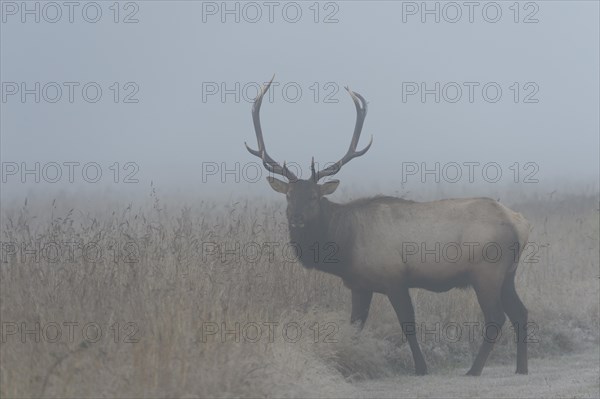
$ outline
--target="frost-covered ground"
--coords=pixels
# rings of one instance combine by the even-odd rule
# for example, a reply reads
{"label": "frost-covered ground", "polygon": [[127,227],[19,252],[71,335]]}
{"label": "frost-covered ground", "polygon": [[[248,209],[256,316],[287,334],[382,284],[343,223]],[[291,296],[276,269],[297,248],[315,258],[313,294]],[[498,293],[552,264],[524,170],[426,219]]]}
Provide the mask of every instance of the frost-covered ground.
{"label": "frost-covered ground", "polygon": [[364,382],[355,385],[357,397],[389,398],[408,397],[463,398],[600,398],[600,369],[599,364],[600,354],[597,348],[575,355],[564,355],[541,359],[537,358],[530,360],[530,373],[526,376],[513,374],[511,369],[503,366],[491,365],[487,366],[484,374],[479,378],[462,377],[455,371],[430,375],[426,378],[411,376]]}

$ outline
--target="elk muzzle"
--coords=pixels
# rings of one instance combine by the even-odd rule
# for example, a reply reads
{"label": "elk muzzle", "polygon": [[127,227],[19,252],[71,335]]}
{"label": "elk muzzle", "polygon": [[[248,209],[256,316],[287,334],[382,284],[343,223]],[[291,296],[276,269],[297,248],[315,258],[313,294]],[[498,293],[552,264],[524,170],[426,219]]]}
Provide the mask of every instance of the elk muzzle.
{"label": "elk muzzle", "polygon": [[305,225],[304,220],[304,216],[300,214],[295,214],[289,217],[289,224],[291,228],[304,228]]}

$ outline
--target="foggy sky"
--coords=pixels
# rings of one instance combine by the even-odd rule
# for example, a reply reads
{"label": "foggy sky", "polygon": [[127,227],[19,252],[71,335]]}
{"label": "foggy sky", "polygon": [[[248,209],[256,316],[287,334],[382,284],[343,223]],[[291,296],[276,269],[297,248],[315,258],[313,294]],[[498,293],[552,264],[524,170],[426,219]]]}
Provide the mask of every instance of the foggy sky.
{"label": "foggy sky", "polygon": [[[463,176],[456,185],[485,184],[480,168],[492,162],[502,169],[501,183],[521,185],[529,172],[542,184],[579,181],[597,186],[599,150],[599,52],[598,2],[564,1],[521,3],[517,24],[511,2],[497,2],[503,14],[497,23],[487,22],[481,12],[488,2],[478,2],[469,23],[469,8],[457,1],[463,14],[456,23],[446,22],[456,14],[439,2],[440,23],[434,22],[435,15],[411,13],[423,3],[355,1],[320,3],[316,24],[314,2],[297,2],[303,16],[293,24],[297,7],[275,3],[271,24],[267,6],[258,1],[263,16],[252,24],[256,9],[238,2],[240,21],[236,23],[234,14],[221,15],[222,2],[148,1],[121,8],[116,24],[110,2],[98,2],[103,14],[96,24],[82,19],[83,1],[74,11],[74,22],[70,24],[66,6],[58,23],[36,22],[30,14],[22,24],[21,13],[2,2],[1,47],[1,159],[3,166],[55,162],[63,167],[59,183],[34,182],[30,174],[23,184],[20,172],[6,177],[1,197],[33,192],[39,194],[62,188],[96,190],[109,185],[114,191],[148,190],[151,180],[159,188],[193,192],[271,192],[263,176],[253,185],[254,165],[260,161],[245,150],[244,141],[256,149],[249,100],[256,95],[256,86],[276,75],[271,99],[264,100],[261,115],[267,148],[272,158],[301,165],[305,176],[312,156],[320,163],[338,160],[348,148],[356,114],[353,103],[343,88],[346,84],[369,100],[369,108],[359,149],[374,135],[373,147],[364,157],[351,161],[337,176],[345,185],[417,191],[424,186],[420,174],[406,176],[408,164],[435,168],[436,162],[454,177],[452,162],[461,165]],[[53,82],[63,86],[62,96],[55,104],[28,94],[23,104],[20,93],[11,96],[5,91],[24,82],[28,88]],[[81,176],[81,166],[75,168],[74,183],[67,182],[65,162],[98,163],[103,174],[98,184],[86,182]],[[102,88],[102,97],[95,104],[82,98],[81,87],[92,81]],[[435,95],[408,95],[406,90],[424,85],[430,89],[440,82],[440,103],[435,103]],[[482,87],[491,82],[503,90],[497,103],[483,99]],[[474,182],[468,182],[466,163],[476,163]],[[122,179],[136,168],[137,183],[126,185]],[[77,82],[71,104],[64,82]],[[224,86],[232,91],[224,97],[206,91]],[[124,96],[137,88],[136,103],[122,103]],[[123,18],[133,10],[138,23],[123,23]],[[462,96],[452,104],[456,86],[462,88]],[[221,176],[221,166],[240,172]],[[114,183],[114,163],[119,162],[118,183]],[[114,103],[114,85],[119,85],[119,103]],[[469,101],[468,84],[475,88],[473,102]],[[522,22],[531,12],[537,23]],[[323,23],[328,14],[338,22]],[[49,19],[54,18],[54,10],[47,9]],[[520,99],[513,98],[518,85]],[[302,97],[294,98],[298,86]],[[495,5],[486,17],[494,16]],[[515,168],[520,172],[515,183]]]}

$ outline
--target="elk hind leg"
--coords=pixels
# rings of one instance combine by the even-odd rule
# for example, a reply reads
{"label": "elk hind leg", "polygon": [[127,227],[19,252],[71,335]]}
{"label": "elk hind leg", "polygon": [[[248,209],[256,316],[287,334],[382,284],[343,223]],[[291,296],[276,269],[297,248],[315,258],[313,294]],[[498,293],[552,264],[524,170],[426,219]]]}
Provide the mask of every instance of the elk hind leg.
{"label": "elk hind leg", "polygon": [[515,288],[515,274],[513,273],[508,275],[503,283],[501,297],[503,307],[513,326],[516,335],[517,343],[517,364],[516,373],[521,374],[528,374],[527,343],[527,334],[528,312],[518,295]]}
{"label": "elk hind leg", "polygon": [[483,331],[483,341],[477,355],[471,368],[466,374],[472,376],[477,376],[481,375],[482,370],[489,355],[496,341],[500,336],[502,327],[506,319],[502,306],[500,296],[500,289],[494,289],[488,285],[476,285],[475,288],[478,300],[484,314],[485,324]]}

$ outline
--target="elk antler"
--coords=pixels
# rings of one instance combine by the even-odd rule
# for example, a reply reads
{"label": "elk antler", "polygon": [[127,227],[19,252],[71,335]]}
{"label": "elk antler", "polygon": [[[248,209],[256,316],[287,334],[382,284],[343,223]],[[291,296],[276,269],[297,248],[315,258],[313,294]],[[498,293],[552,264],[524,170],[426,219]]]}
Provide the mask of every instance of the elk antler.
{"label": "elk antler", "polygon": [[312,171],[312,179],[316,182],[324,177],[336,174],[341,168],[341,167],[352,159],[364,155],[369,150],[372,144],[373,136],[365,148],[359,151],[356,150],[364,122],[367,112],[367,101],[359,94],[354,92],[347,87],[345,88],[353,99],[356,108],[357,116],[354,131],[348,151],[339,161],[323,170],[316,172],[314,168],[314,159],[311,167]]}
{"label": "elk antler", "polygon": [[266,85],[264,85],[255,100],[252,109],[252,115],[255,132],[258,144],[258,150],[254,150],[249,147],[246,142],[244,143],[248,151],[252,154],[260,158],[263,162],[264,167],[270,172],[281,175],[287,178],[288,180],[293,181],[297,180],[297,177],[289,170],[284,162],[283,167],[269,156],[266,150],[260,120],[260,109],[264,95],[269,89],[274,78],[274,74],[272,78]]}

